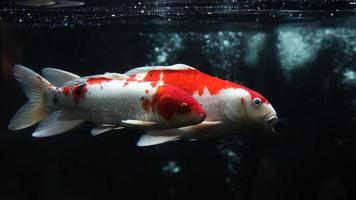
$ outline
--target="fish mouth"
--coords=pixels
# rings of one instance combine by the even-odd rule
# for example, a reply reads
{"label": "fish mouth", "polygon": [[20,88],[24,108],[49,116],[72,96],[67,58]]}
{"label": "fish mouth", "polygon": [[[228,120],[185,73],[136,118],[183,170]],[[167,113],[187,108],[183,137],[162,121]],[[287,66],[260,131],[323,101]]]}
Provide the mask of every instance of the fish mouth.
{"label": "fish mouth", "polygon": [[265,122],[267,123],[265,124],[271,124],[277,121],[278,121],[278,117],[274,115],[275,116],[268,117]]}
{"label": "fish mouth", "polygon": [[199,119],[198,117],[197,123],[200,123],[206,119],[206,115],[205,112],[203,112],[199,114]]}
{"label": "fish mouth", "polygon": [[277,116],[276,115],[272,115],[272,116],[267,117],[265,121],[265,126],[267,129],[267,131],[273,133],[273,134],[276,133],[274,126],[279,122],[279,120]]}
{"label": "fish mouth", "polygon": [[206,119],[206,115],[203,111],[203,113],[198,114],[198,116],[194,118],[194,119],[190,121],[190,125],[193,125],[198,124],[202,122]]}

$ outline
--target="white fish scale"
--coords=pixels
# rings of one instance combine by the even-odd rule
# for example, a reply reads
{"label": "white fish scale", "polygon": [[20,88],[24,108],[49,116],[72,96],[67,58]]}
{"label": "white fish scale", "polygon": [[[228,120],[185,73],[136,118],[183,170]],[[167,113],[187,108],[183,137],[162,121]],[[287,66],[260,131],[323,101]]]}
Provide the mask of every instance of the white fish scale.
{"label": "white fish scale", "polygon": [[[153,114],[144,114],[144,109],[142,108],[142,104],[141,97],[151,99],[153,91],[151,91],[151,94],[145,94],[145,88],[151,88],[149,84],[141,83],[139,84],[131,83],[125,86],[124,85],[125,81],[110,81],[102,84],[102,89],[100,89],[100,85],[96,85],[88,86],[88,91],[92,91],[91,94],[87,95],[82,103],[82,107],[90,107],[91,113],[89,114],[89,118],[94,115],[96,120],[102,120],[106,123],[118,123],[122,120],[131,119],[145,120],[149,121],[153,119]],[[98,98],[102,99],[98,102]]]}
{"label": "white fish scale", "polygon": [[[241,97],[245,97],[248,96],[248,92],[246,90],[242,89],[232,89],[234,88],[226,89],[222,89],[218,94],[214,95],[210,95],[210,94],[206,88],[205,88],[203,92],[203,95],[199,96],[196,92],[192,97],[196,98],[199,103],[203,105],[203,107],[206,112],[207,116],[206,121],[229,121],[229,116],[230,118],[231,113],[227,113],[226,110],[232,104],[234,107],[230,109],[234,110],[234,114],[235,112],[239,112],[239,106]],[[246,97],[244,101],[247,101]]]}
{"label": "white fish scale", "polygon": [[[218,121],[223,119],[224,118],[225,118],[224,114],[223,109],[224,104],[223,101],[216,101],[216,100],[209,97],[196,97],[197,101],[203,105],[203,109],[204,109],[207,115],[206,121]],[[219,98],[218,96],[215,98]]]}
{"label": "white fish scale", "polygon": [[192,95],[203,107],[207,115],[206,121],[223,121],[226,117],[224,112],[224,108],[226,105],[228,99],[226,94],[224,93],[220,93],[216,95],[210,95],[209,91],[205,88],[204,87],[203,93],[201,96],[196,93]]}

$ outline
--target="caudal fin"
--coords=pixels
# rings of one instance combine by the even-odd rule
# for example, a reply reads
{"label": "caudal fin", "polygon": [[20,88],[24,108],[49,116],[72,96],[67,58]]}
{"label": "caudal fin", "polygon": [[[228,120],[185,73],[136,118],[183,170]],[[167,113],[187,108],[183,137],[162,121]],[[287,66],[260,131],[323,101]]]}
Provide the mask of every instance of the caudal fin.
{"label": "caudal fin", "polygon": [[46,100],[48,93],[48,88],[52,87],[48,81],[36,73],[29,69],[23,66],[19,65],[15,65],[13,69],[13,74],[15,78],[19,83],[23,91],[29,100],[28,102],[19,109],[10,121],[8,126],[9,130],[17,130],[25,128],[31,126],[35,124],[47,116],[48,114],[45,108]]}

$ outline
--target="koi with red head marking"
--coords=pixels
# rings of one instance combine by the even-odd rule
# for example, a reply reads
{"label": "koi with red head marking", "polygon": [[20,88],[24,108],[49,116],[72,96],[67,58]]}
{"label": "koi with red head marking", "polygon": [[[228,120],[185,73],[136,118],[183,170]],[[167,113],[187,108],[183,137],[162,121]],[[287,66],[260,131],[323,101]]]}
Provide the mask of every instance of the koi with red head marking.
{"label": "koi with red head marking", "polygon": [[98,126],[92,130],[92,134],[96,135],[110,130],[119,129],[129,126],[151,129],[174,128],[192,125],[202,122],[206,116],[205,112],[200,105],[191,95],[184,91],[173,86],[157,82],[141,81],[130,80],[128,76],[116,73],[107,73],[100,75],[81,77],[66,71],[50,68],[46,68],[42,70],[45,79],[28,68],[18,65],[14,66],[14,75],[21,85],[25,93],[30,100],[13,118],[10,122],[9,129],[14,130],[25,128],[41,121],[33,135],[35,137],[44,137],[59,134],[71,129],[86,121],[95,122]]}
{"label": "koi with red head marking", "polygon": [[[220,122],[221,127],[235,127],[258,126],[262,127],[277,119],[277,116],[275,110],[267,99],[259,93],[245,86],[225,80],[220,79],[204,73],[196,69],[186,65],[180,64],[164,67],[157,66],[155,67],[143,67],[135,68],[125,73],[127,75],[138,81],[160,82],[177,87],[185,91],[194,97],[203,107],[207,115],[206,122]],[[192,128],[190,131],[185,131],[193,134],[197,129]],[[204,124],[204,123],[198,125],[200,131]]]}
{"label": "koi with red head marking", "polygon": [[168,85],[162,85],[157,87],[156,92],[152,98],[151,106],[151,110],[156,112],[172,126],[176,126],[179,124],[183,123],[190,124],[188,123],[196,124],[201,122],[206,116],[205,112],[199,103],[185,92],[175,87]]}

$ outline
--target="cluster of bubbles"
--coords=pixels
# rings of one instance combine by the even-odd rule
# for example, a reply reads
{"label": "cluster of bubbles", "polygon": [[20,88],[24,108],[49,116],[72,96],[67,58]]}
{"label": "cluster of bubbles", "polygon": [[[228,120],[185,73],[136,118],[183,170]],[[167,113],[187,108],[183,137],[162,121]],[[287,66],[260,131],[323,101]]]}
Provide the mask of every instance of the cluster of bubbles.
{"label": "cluster of bubbles", "polygon": [[287,76],[291,72],[305,67],[316,59],[321,50],[335,47],[336,42],[338,47],[335,51],[341,52],[339,57],[335,57],[335,66],[341,69],[350,71],[352,67],[356,67],[354,60],[356,56],[356,29],[352,27],[347,28],[310,27],[296,27],[288,25],[277,27],[276,32],[240,32],[224,31],[207,33],[195,32],[152,33],[142,33],[142,36],[148,39],[150,46],[150,50],[148,56],[152,65],[169,65],[177,61],[177,57],[182,53],[188,49],[191,42],[198,43],[200,53],[208,60],[211,67],[228,72],[235,70],[240,66],[254,67],[259,65],[261,61],[261,55],[266,51],[266,39],[269,34],[276,34],[277,41],[276,45],[277,55],[276,59]]}
{"label": "cluster of bubbles", "polygon": [[237,64],[240,58],[241,54],[241,42],[242,32],[223,32],[221,31],[217,33],[208,33],[203,36],[197,38],[202,38],[201,41],[203,43],[201,48],[202,52],[209,60],[213,67],[217,67],[223,70],[231,69]]}
{"label": "cluster of bubbles", "polygon": [[245,36],[246,42],[246,46],[244,49],[244,61],[246,65],[254,67],[258,66],[259,63],[260,65],[260,56],[264,49],[264,47],[266,39],[266,34],[261,32],[257,32],[257,33],[250,34],[246,34],[246,38]]}
{"label": "cluster of bubbles", "polygon": [[226,161],[226,170],[227,174],[225,174],[225,183],[233,194],[234,195],[234,199],[240,199],[239,195],[241,187],[239,179],[241,178],[241,172],[242,170],[240,166],[241,166],[241,151],[243,144],[244,143],[240,140],[231,140],[223,139],[217,148],[221,155]]}
{"label": "cluster of bubbles", "polygon": [[183,42],[184,34],[180,33],[151,33],[147,34],[145,33],[141,33],[141,37],[146,38],[149,42],[151,45],[151,50],[149,54],[148,55],[149,60],[151,61],[150,65],[167,65],[171,64],[172,60],[176,60],[176,57],[179,52],[180,51],[184,51],[185,45],[184,47]]}
{"label": "cluster of bubbles", "polygon": [[312,60],[316,57],[317,50],[320,48],[320,44],[321,38],[315,38],[314,32],[307,31],[303,28],[281,28],[278,31],[278,41],[277,45],[280,64],[285,71],[289,72],[297,68],[303,67],[308,62]]}
{"label": "cluster of bubbles", "polygon": [[320,50],[333,47],[337,42],[341,48],[336,50],[342,52],[342,57],[335,58],[335,63],[340,67],[344,67],[344,65],[348,65],[356,55],[356,29],[351,27],[349,28],[329,28],[307,27],[303,27],[281,26],[277,31],[278,42],[277,44],[279,60],[281,67],[288,73],[294,70],[302,68],[314,60],[318,54]]}
{"label": "cluster of bubbles", "polygon": [[356,86],[356,70],[353,70],[349,68],[346,68],[348,69],[344,70],[343,75],[343,83],[350,86]]}
{"label": "cluster of bubbles", "polygon": [[148,56],[151,65],[170,65],[175,62],[176,62],[180,54],[187,50],[188,46],[193,43],[198,45],[200,54],[207,59],[211,67],[217,70],[223,71],[226,76],[228,76],[232,70],[236,70],[241,64],[243,62],[247,65],[254,67],[258,65],[260,60],[259,57],[263,49],[264,43],[266,38],[266,34],[261,32],[250,32],[246,33],[239,31],[240,32],[226,31],[221,31],[217,32],[204,33],[200,32],[184,32],[162,33],[141,33],[141,36],[147,40],[151,50],[149,51]]}
{"label": "cluster of bubbles", "polygon": [[200,42],[200,52],[208,58],[212,65],[217,67],[226,69],[232,65],[236,60],[240,58],[240,38],[242,34],[241,32],[237,33],[233,32],[204,33],[188,32],[181,32],[177,33],[151,33],[147,35],[143,34],[145,36],[150,40],[150,44],[152,44],[150,54],[149,52],[148,57],[152,60],[151,65],[162,65],[171,64],[176,59],[176,55],[182,52],[186,49],[186,45],[191,41],[196,41]]}

